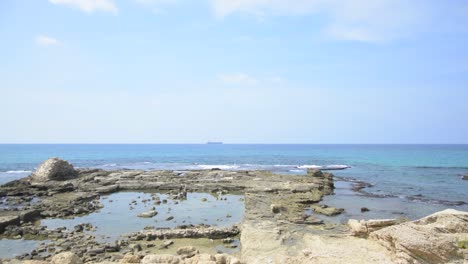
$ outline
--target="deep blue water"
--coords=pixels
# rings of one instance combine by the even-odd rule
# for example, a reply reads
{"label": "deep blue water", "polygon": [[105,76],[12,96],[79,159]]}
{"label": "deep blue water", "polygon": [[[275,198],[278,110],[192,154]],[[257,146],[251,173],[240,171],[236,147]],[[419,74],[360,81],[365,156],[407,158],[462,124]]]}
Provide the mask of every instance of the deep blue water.
{"label": "deep blue water", "polygon": [[233,145],[229,144],[215,145],[198,144],[190,145],[84,145],[0,145],[0,182],[5,182],[15,178],[26,176],[37,167],[40,162],[50,157],[58,157],[68,160],[77,167],[97,167],[107,169],[128,168],[139,169],[192,169],[209,168],[213,165],[228,169],[266,169],[284,173],[305,173],[305,165],[348,165],[352,168],[333,172],[336,176],[350,177],[368,182],[375,185],[367,190],[373,193],[395,196],[402,198],[419,195],[429,203],[440,201],[459,201],[468,202],[468,181],[461,180],[460,175],[468,173],[468,145]]}

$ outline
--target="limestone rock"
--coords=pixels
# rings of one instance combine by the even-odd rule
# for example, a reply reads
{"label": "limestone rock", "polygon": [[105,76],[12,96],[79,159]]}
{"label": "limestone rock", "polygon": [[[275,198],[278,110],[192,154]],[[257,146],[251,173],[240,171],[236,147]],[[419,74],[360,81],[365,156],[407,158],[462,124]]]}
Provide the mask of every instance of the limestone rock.
{"label": "limestone rock", "polygon": [[445,263],[452,261],[463,260],[466,249],[458,248],[456,242],[465,239],[468,235],[468,212],[459,211],[451,209],[448,209],[423,218],[419,220],[405,223],[389,227],[371,233],[369,237],[378,242],[394,253],[394,257],[398,263]]}
{"label": "limestone rock", "polygon": [[145,218],[150,218],[155,216],[156,214],[157,216],[157,211],[153,210],[149,210],[151,211],[144,212],[137,215],[138,217]]}
{"label": "limestone rock", "polygon": [[149,254],[151,255],[147,255],[142,259],[141,263],[144,264],[164,263],[165,264],[177,264],[182,263],[181,259],[179,257],[168,254]]}
{"label": "limestone rock", "polygon": [[184,246],[186,247],[181,247],[176,250],[177,254],[182,256],[184,258],[189,258],[194,256],[199,253],[198,249],[192,246]]}
{"label": "limestone rock", "polygon": [[374,220],[372,219],[367,221],[363,220],[359,221],[354,219],[350,219],[349,221],[348,219],[348,225],[350,228],[352,235],[357,236],[366,236],[372,232],[383,228],[386,227],[397,224],[397,221],[394,219],[382,219]]}
{"label": "limestone rock", "polygon": [[185,261],[186,264],[217,264],[215,256],[208,254],[198,254],[200,255],[195,255],[195,256],[186,260]]}
{"label": "limestone rock", "polygon": [[340,214],[345,210],[341,208],[328,207],[330,206],[324,205],[313,205],[312,208],[313,209],[315,213],[322,214],[328,216],[334,216]]}
{"label": "limestone rock", "polygon": [[83,264],[83,262],[78,256],[73,253],[68,251],[69,252],[63,252],[56,255],[52,257],[51,262],[51,264]]}
{"label": "limestone rock", "polygon": [[140,263],[140,257],[137,256],[130,253],[128,253],[123,256],[123,257],[120,261],[120,263]]}
{"label": "limestone rock", "polygon": [[64,180],[77,177],[78,173],[71,164],[64,160],[57,158],[49,158],[40,165],[35,172],[31,176],[31,180],[41,182],[51,180]]}

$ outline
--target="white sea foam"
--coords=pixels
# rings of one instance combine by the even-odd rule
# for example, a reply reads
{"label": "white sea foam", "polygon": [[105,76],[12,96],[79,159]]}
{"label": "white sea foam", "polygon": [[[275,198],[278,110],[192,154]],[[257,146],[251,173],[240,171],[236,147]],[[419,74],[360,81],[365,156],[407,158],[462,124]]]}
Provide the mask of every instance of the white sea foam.
{"label": "white sea foam", "polygon": [[26,173],[30,173],[33,171],[25,170],[10,170],[12,171],[7,171],[4,173],[13,174],[19,174]]}
{"label": "white sea foam", "polygon": [[316,165],[302,165],[297,167],[297,168],[302,169],[307,169],[311,168],[312,169],[329,170],[341,170],[351,168],[350,166],[346,165],[326,165],[322,166]]}
{"label": "white sea foam", "polygon": [[112,164],[105,164],[101,166],[103,167],[114,167],[118,165],[114,163]]}

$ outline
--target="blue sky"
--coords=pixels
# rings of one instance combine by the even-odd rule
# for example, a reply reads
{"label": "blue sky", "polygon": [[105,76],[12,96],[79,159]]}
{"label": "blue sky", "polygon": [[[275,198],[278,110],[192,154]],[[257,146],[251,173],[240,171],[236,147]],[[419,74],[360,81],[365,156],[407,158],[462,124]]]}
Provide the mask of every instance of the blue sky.
{"label": "blue sky", "polygon": [[0,143],[193,143],[217,140],[233,143],[468,143],[468,1],[346,0],[192,0],[2,0],[0,4]]}

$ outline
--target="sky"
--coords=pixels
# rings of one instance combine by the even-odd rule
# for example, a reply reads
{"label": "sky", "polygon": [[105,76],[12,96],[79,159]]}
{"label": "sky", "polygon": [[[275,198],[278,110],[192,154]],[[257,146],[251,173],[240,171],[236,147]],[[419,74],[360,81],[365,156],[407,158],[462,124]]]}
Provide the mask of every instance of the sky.
{"label": "sky", "polygon": [[0,8],[0,143],[202,143],[215,140],[230,143],[455,143],[468,143],[468,1],[411,0],[93,0],[1,0]]}

